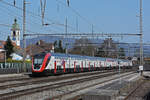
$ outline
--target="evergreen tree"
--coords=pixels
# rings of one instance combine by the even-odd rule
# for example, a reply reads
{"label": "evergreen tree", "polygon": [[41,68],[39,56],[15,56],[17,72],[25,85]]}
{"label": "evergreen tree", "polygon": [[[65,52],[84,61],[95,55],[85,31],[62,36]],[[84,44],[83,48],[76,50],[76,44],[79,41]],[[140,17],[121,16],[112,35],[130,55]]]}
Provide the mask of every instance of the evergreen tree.
{"label": "evergreen tree", "polygon": [[125,57],[125,53],[124,48],[120,48],[119,51],[119,56],[120,58],[124,58]]}
{"label": "evergreen tree", "polygon": [[59,40],[59,52],[62,53],[63,53],[62,42],[63,41]]}
{"label": "evergreen tree", "polygon": [[57,47],[57,41],[54,42],[54,47]]}
{"label": "evergreen tree", "polygon": [[57,42],[56,40],[54,43],[54,52],[56,53],[58,51]]}
{"label": "evergreen tree", "polygon": [[65,53],[65,48],[64,50],[62,46],[62,42],[63,41],[59,40],[58,44],[56,40],[54,43],[54,52],[57,53]]}
{"label": "evergreen tree", "polygon": [[9,58],[10,58],[10,55],[14,52],[13,47],[15,46],[13,46],[9,36],[8,37],[6,43],[4,46],[4,48],[6,51],[6,57]]}

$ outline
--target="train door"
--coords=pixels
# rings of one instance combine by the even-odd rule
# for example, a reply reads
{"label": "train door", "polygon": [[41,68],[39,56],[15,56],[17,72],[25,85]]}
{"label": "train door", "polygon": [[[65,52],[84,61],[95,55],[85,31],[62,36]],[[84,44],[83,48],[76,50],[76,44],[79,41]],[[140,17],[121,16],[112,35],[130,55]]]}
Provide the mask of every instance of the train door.
{"label": "train door", "polygon": [[75,68],[76,66],[76,72],[80,72],[81,67],[80,69],[81,65],[80,61],[81,63],[80,59],[77,59],[76,62]]}
{"label": "train door", "polygon": [[68,60],[69,66],[68,64],[67,72],[70,72],[71,66],[71,57],[69,57]]}
{"label": "train door", "polygon": [[89,63],[88,59],[86,59],[85,64],[85,71],[88,71],[89,66],[88,63]]}
{"label": "train door", "polygon": [[71,57],[70,60],[70,67],[69,72],[72,72],[70,73],[74,72],[75,68],[74,70],[75,66],[74,67],[75,63],[75,58]]}
{"label": "train door", "polygon": [[83,70],[84,66],[83,68],[84,64],[83,59],[81,61],[81,72],[83,72]]}

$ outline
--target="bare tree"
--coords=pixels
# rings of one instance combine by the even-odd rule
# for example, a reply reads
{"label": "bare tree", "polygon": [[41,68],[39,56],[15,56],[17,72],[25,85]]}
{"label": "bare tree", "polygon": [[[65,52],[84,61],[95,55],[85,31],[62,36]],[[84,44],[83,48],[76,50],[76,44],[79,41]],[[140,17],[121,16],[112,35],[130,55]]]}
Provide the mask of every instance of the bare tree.
{"label": "bare tree", "polygon": [[89,39],[85,38],[80,38],[82,39],[75,40],[75,42],[72,49],[68,51],[70,52],[68,53],[75,54],[83,55],[90,56],[94,56],[95,51],[95,47]]}
{"label": "bare tree", "polygon": [[103,57],[107,57],[116,58],[118,54],[117,45],[118,44],[114,43],[115,42],[111,39],[113,38],[109,38],[105,40],[104,41],[98,49],[96,55],[96,56]]}

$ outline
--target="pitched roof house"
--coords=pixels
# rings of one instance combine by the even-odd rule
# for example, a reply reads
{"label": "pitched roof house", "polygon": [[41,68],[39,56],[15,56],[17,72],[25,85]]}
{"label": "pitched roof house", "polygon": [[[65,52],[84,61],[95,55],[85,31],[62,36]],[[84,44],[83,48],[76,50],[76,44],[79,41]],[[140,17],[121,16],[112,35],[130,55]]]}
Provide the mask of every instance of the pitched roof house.
{"label": "pitched roof house", "polygon": [[31,57],[32,56],[39,53],[44,52],[54,52],[54,47],[53,43],[47,43],[41,40],[39,41],[35,44],[29,45],[26,49],[27,55],[28,53]]}
{"label": "pitched roof house", "polygon": [[[0,40],[0,61],[4,61],[5,57],[4,45],[6,44],[6,41]],[[21,47],[16,45],[15,41],[14,43],[13,41],[12,44],[15,48],[17,50],[21,50]]]}

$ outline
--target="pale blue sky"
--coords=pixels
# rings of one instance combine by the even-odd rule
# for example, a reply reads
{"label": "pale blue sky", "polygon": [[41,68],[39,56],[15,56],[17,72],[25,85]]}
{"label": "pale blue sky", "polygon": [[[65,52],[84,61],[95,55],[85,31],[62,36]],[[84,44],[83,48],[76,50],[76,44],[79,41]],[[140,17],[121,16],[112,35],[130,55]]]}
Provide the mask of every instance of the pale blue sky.
{"label": "pale blue sky", "polygon": [[[47,5],[45,13],[45,18],[46,16],[45,22],[52,23],[56,23],[65,24],[65,20],[66,16],[68,19],[68,23],[72,28],[69,29],[69,32],[76,32],[76,23],[78,19],[79,28],[79,32],[91,32],[91,24],[94,24],[94,32],[99,32],[116,33],[114,32],[121,33],[138,33],[139,31],[139,19],[140,18],[136,17],[139,13],[139,0],[70,0],[70,8],[66,6],[66,0],[47,0]],[[34,32],[45,33],[64,32],[64,26],[60,25],[53,25],[45,27],[41,27],[41,18],[36,16],[35,17],[35,13],[36,14],[40,14],[40,0],[25,0],[31,4],[27,4],[27,10],[34,13],[34,14],[31,14],[27,12],[27,30],[33,31]],[[18,19],[18,22],[22,30],[22,11],[20,10],[5,4],[3,1],[13,4],[13,0],[1,0],[0,3],[0,24],[6,24],[10,25],[12,24],[15,17]],[[150,15],[149,11],[150,9],[150,0],[143,0],[143,24],[144,38],[144,42],[150,42],[149,38],[150,36],[150,19],[149,21]],[[9,33],[10,36],[10,27],[7,27],[0,25],[0,32],[1,36],[0,39],[6,39],[6,38]],[[137,38],[133,38],[125,37],[122,41],[129,42],[137,42],[140,40]],[[16,6],[18,6],[22,8],[22,1],[24,0],[16,0]],[[72,8],[80,14],[83,18],[79,17],[72,9]],[[63,4],[59,3],[62,2]]]}

